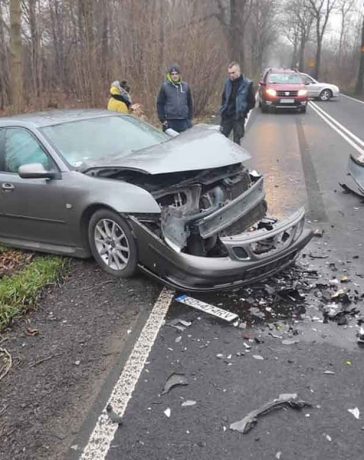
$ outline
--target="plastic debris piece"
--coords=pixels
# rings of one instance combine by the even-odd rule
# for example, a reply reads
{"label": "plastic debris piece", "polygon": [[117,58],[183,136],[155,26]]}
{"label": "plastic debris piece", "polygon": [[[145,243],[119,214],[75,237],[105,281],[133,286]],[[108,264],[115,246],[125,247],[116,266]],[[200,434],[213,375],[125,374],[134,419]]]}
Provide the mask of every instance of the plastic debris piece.
{"label": "plastic debris piece", "polygon": [[350,278],[346,275],[345,275],[341,277],[340,280],[341,283],[345,283],[350,281]]}
{"label": "plastic debris piece", "polygon": [[167,415],[165,416],[169,418],[171,414],[171,410],[172,409],[168,408],[164,411],[164,414]]}
{"label": "plastic debris piece", "polygon": [[334,372],[329,370],[325,370],[323,373],[327,375],[333,375],[336,373]]}
{"label": "plastic debris piece", "polygon": [[182,319],[177,318],[175,319],[166,324],[182,332],[188,327],[191,326],[192,322],[186,321]]}
{"label": "plastic debris piece", "polygon": [[259,355],[253,355],[253,358],[257,360],[264,360],[263,356]]}
{"label": "plastic debris piece", "polygon": [[113,423],[117,423],[119,426],[122,425],[122,417],[117,414],[113,409],[111,403],[108,403],[106,407],[106,411],[109,417],[109,418],[112,422]]}
{"label": "plastic debris piece", "polygon": [[186,295],[182,295],[176,298],[177,301],[212,315],[229,322],[235,321],[239,318],[237,314],[227,311],[209,304],[193,298]]}
{"label": "plastic debris piece", "polygon": [[322,237],[324,232],[324,230],[320,229],[315,229],[313,233],[313,236],[318,237]]}
{"label": "plastic debris piece", "polygon": [[167,393],[174,387],[180,385],[188,385],[188,381],[185,375],[184,374],[172,373],[168,378],[163,389],[162,394],[166,394]]}
{"label": "plastic debris piece", "polygon": [[332,440],[331,436],[327,434],[325,436],[328,441],[331,442]]}
{"label": "plastic debris piece", "polygon": [[284,339],[286,340],[282,340],[282,344],[285,345],[290,345],[294,344],[299,343],[299,340],[289,339]]}
{"label": "plastic debris piece", "polygon": [[230,429],[245,434],[249,432],[258,422],[258,417],[266,414],[273,410],[280,409],[286,406],[291,408],[300,410],[305,407],[312,407],[312,405],[306,402],[301,400],[297,400],[297,394],[280,394],[278,398],[266,403],[258,409],[252,411],[246,416],[242,420],[235,422],[230,425]]}
{"label": "plastic debris piece", "polygon": [[352,361],[351,360],[347,360],[346,359],[345,364],[351,366],[352,365]]}
{"label": "plastic debris piece", "polygon": [[357,419],[361,418],[360,417],[360,412],[358,408],[356,407],[352,409],[348,409],[348,413],[349,412]]}
{"label": "plastic debris piece", "polygon": [[275,456],[276,459],[279,460],[281,457],[282,452],[280,451],[276,453]]}
{"label": "plastic debris piece", "polygon": [[184,401],[181,405],[183,407],[187,407],[196,405],[196,401],[192,400],[188,400]]}

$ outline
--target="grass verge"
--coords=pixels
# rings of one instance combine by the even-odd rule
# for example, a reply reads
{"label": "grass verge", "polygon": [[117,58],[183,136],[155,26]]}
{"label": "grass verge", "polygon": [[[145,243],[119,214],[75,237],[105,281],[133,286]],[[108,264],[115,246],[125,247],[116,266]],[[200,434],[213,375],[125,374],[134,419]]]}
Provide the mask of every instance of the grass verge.
{"label": "grass verge", "polygon": [[69,259],[55,256],[36,256],[28,266],[11,276],[4,276],[0,281],[0,332],[11,322],[13,318],[17,317],[24,313],[30,308],[34,307],[39,296],[45,287],[61,280],[69,266]]}

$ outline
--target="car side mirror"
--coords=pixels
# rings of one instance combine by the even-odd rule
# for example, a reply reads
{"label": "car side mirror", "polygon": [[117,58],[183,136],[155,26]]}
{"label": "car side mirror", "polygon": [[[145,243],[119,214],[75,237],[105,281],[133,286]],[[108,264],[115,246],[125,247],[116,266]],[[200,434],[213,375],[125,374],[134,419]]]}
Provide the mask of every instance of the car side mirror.
{"label": "car side mirror", "polygon": [[42,179],[40,178],[47,179],[53,179],[57,176],[57,172],[53,171],[47,171],[42,164],[38,163],[31,163],[33,164],[28,164],[20,166],[18,169],[18,173],[21,178],[26,179]]}

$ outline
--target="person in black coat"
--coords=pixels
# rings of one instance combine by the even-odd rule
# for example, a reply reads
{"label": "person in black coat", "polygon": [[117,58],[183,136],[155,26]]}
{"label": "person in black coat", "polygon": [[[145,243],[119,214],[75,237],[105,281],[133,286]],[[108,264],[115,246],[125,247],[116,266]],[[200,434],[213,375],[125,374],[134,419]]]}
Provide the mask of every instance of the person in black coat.
{"label": "person in black coat", "polygon": [[170,128],[178,132],[184,131],[192,126],[193,110],[193,104],[191,92],[189,85],[181,79],[180,69],[178,65],[175,64],[170,67],[166,76],[166,79],[161,86],[157,100],[157,110],[159,119],[162,124],[164,130]]}
{"label": "person in black coat", "polygon": [[228,67],[228,78],[225,83],[222,95],[222,102],[220,110],[221,118],[221,125],[220,130],[227,138],[233,130],[233,138],[234,142],[240,145],[240,141],[245,132],[245,120],[250,109],[255,106],[255,97],[253,83],[242,75],[239,64],[236,62],[231,62]]}

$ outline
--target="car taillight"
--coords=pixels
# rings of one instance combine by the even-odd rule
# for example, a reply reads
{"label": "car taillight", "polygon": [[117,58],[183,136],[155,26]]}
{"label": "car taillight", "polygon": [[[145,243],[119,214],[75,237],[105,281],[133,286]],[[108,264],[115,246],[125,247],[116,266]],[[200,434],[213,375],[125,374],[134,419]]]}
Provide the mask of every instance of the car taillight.
{"label": "car taillight", "polygon": [[307,94],[307,89],[300,89],[298,92],[298,96],[306,96]]}
{"label": "car taillight", "polygon": [[276,96],[276,94],[277,94],[275,89],[269,88],[266,90],[266,94],[270,96]]}

